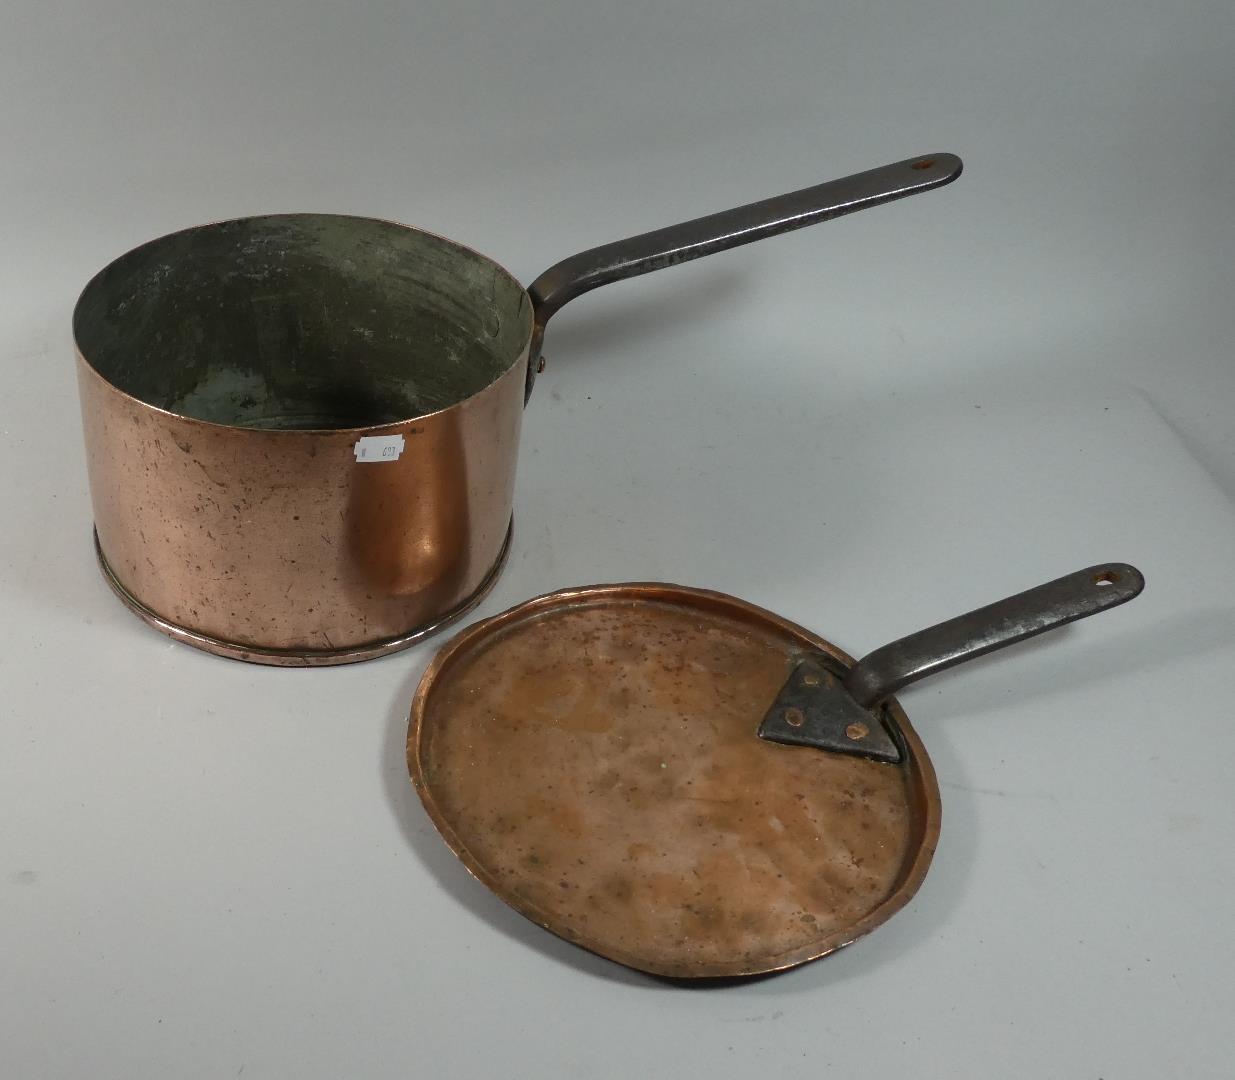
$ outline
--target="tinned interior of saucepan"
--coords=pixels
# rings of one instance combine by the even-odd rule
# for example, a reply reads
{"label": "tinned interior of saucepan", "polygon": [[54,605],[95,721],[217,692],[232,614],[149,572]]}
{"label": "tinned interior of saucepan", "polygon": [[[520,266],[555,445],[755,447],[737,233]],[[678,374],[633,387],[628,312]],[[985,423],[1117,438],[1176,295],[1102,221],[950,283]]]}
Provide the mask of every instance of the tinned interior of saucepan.
{"label": "tinned interior of saucepan", "polygon": [[483,390],[520,360],[531,336],[531,304],[523,287],[496,263],[443,238],[385,221],[337,215],[291,214],[232,220],[175,233],[139,247],[111,263],[86,286],[74,313],[74,332],[81,355],[106,381],[147,404],[195,419],[250,429],[338,429],[395,423],[449,407]]}

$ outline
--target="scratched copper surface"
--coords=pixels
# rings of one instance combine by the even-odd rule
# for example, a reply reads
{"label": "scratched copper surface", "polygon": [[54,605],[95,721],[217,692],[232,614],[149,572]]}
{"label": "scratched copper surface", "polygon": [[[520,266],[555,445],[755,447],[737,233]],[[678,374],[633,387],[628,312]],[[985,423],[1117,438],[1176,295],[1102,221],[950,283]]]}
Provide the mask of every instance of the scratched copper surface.
{"label": "scratched copper surface", "polygon": [[[239,659],[286,665],[349,662],[404,646],[477,600],[500,566],[510,523],[531,321],[530,304],[519,283],[487,259],[442,239],[392,223],[319,215],[279,215],[194,228],[144,245],[108,266],[85,288],[75,314],[80,396],[97,543],[115,591],[148,622],[190,644]],[[403,451],[393,460],[358,462],[354,450],[360,437],[402,435]]]}
{"label": "scratched copper surface", "polygon": [[523,913],[562,936],[630,966],[670,976],[731,975],[778,969],[830,952],[878,924],[906,901],[924,876],[938,829],[938,792],[920,743],[894,705],[911,754],[903,767],[764,742],[755,735],[760,720],[804,648],[821,649],[847,663],[845,654],[780,619],[733,599],[664,585],[579,589],[528,604],[462,635],[427,673],[414,707],[408,757],[422,796],[447,840],[477,876]]}
{"label": "scratched copper surface", "polygon": [[[200,637],[183,639],[217,653],[268,663],[311,664],[363,658],[464,603],[481,587],[500,557],[511,517],[517,444],[522,411],[523,370],[514,369],[491,386],[451,409],[412,421],[358,431],[269,431],[223,427],[161,412],[122,394],[80,361],[79,377],[95,525],[103,553],[122,586],[157,616]],[[362,435],[403,433],[406,449],[396,462],[357,464],[352,449]]]}

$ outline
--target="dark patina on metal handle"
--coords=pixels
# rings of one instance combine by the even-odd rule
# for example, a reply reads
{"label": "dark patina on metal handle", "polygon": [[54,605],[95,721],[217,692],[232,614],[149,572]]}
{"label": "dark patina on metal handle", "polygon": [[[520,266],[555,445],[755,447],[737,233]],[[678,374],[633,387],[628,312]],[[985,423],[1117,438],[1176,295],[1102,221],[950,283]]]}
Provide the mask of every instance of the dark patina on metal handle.
{"label": "dark patina on metal handle", "polygon": [[550,317],[570,300],[602,285],[643,274],[939,187],[956,179],[962,172],[961,158],[948,152],[910,159],[594,248],[559,262],[539,276],[528,289],[535,308],[535,325],[528,372],[529,395],[538,367],[545,325]]}
{"label": "dark patina on metal handle", "polygon": [[1141,593],[1145,582],[1140,572],[1128,564],[1111,563],[1087,568],[892,642],[866,655],[842,676],[810,654],[798,663],[760,724],[758,736],[773,742],[859,756],[890,763],[902,761],[902,752],[876,707],[902,687],[963,662],[1127,602]]}
{"label": "dark patina on metal handle", "polygon": [[842,684],[858,705],[868,709],[907,685],[961,663],[1129,601],[1142,591],[1145,579],[1134,566],[1112,562],[1084,569],[894,641],[867,654],[848,672]]}

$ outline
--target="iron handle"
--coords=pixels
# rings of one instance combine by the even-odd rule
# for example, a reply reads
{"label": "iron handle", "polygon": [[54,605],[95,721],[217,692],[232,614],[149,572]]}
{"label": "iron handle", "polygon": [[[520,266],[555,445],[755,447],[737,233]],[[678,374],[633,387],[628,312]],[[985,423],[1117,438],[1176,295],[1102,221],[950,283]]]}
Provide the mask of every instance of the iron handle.
{"label": "iron handle", "polygon": [[960,176],[963,162],[954,154],[942,153],[917,157],[590,249],[561,261],[542,273],[527,290],[534,304],[535,322],[528,372],[528,394],[537,372],[545,326],[549,318],[569,301],[599,286],[650,272],[945,185]]}
{"label": "iron handle", "polygon": [[1113,563],[1090,567],[899,639],[866,655],[846,674],[844,687],[858,704],[868,709],[907,685],[961,663],[1129,601],[1142,591],[1145,579],[1137,569],[1127,564]]}

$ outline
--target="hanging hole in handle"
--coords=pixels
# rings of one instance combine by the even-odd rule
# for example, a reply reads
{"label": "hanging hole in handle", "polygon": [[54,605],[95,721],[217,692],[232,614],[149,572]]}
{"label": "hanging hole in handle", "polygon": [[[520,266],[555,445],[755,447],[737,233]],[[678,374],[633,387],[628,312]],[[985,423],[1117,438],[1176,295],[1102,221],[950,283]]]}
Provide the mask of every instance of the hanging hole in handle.
{"label": "hanging hole in handle", "polygon": [[1100,586],[1109,586],[1115,584],[1120,580],[1120,576],[1117,572],[1108,570],[1096,575],[1093,580],[1095,585]]}
{"label": "hanging hole in handle", "polygon": [[932,167],[935,163],[935,159],[923,159],[912,164],[911,168],[915,170],[924,170]]}

